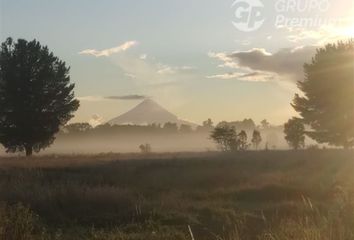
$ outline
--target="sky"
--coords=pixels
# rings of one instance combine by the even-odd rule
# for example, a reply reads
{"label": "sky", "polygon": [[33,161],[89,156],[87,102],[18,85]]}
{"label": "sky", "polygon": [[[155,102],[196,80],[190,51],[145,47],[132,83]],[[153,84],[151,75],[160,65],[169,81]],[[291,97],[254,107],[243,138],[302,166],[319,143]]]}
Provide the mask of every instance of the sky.
{"label": "sky", "polygon": [[89,122],[94,125],[108,121],[130,109],[146,98],[151,98],[184,120],[200,123],[209,117],[216,122],[224,120],[230,121],[251,118],[258,124],[263,118],[274,124],[282,124],[296,114],[291,107],[290,103],[295,93],[299,92],[295,83],[303,79],[302,65],[310,61],[316,50],[325,44],[354,37],[354,0],[348,0],[157,0],[126,1],[120,0],[51,0],[0,0],[0,40],[4,41],[8,37],[39,41],[70,66],[71,81],[75,83],[75,94],[81,105],[72,122]]}

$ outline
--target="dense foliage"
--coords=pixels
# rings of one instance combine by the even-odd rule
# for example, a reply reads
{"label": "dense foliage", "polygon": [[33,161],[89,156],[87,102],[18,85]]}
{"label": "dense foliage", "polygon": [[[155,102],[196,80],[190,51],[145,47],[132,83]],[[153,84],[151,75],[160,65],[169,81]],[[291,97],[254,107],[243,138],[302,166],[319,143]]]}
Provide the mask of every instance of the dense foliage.
{"label": "dense foliage", "polygon": [[309,125],[312,129],[307,134],[319,143],[326,143],[337,146],[342,146],[346,148],[354,146],[354,48],[354,39],[347,42],[340,42],[336,44],[329,44],[322,48],[318,49],[310,64],[305,64],[304,68],[305,72],[305,80],[298,82],[298,86],[305,96],[295,95],[294,101],[292,105],[297,112],[299,112],[305,124]]}
{"label": "dense foliage", "polygon": [[295,118],[293,118],[288,120],[288,122],[284,124],[284,128],[285,138],[291,148],[296,149],[303,148],[305,145],[305,128],[303,124],[301,119]]}
{"label": "dense foliage", "polygon": [[66,124],[73,116],[73,112],[78,109],[79,105],[78,101],[74,99],[74,84],[70,84],[69,69],[65,63],[56,57],[45,47],[35,40],[29,42],[20,38],[16,43],[10,38],[1,44],[0,55],[0,142],[9,152],[26,151],[26,155],[31,155],[33,150],[37,152],[49,146],[54,140],[54,134],[58,132],[60,126]]}

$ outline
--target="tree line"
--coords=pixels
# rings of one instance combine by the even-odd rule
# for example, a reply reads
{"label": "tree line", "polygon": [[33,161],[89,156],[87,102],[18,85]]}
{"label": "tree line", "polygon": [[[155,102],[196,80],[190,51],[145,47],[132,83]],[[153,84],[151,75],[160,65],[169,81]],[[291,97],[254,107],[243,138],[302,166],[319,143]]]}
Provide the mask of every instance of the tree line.
{"label": "tree line", "polygon": [[242,130],[237,134],[235,127],[229,124],[222,122],[212,131],[210,136],[212,140],[216,143],[219,149],[223,151],[239,151],[239,150],[243,151],[248,149],[252,145],[257,150],[259,146],[262,141],[262,138],[259,130],[253,130],[251,142],[252,144],[248,143],[248,137],[246,131]]}
{"label": "tree line", "polygon": [[[71,136],[87,134],[104,134],[127,133],[131,134],[138,133],[179,133],[183,134],[194,133],[204,133],[209,134],[215,127],[213,121],[209,118],[200,125],[193,127],[187,124],[183,124],[179,125],[176,123],[169,122],[162,124],[136,125],[112,125],[107,123],[99,125],[95,127],[91,126],[90,124],[85,122],[68,124],[62,127],[59,132],[60,135],[64,135]],[[228,125],[233,127],[236,129],[243,129],[247,131],[252,131],[255,129],[267,129],[271,127],[267,120],[263,120],[258,127],[252,119],[245,119],[241,121],[233,121],[229,122],[223,121],[217,124],[216,126]]]}

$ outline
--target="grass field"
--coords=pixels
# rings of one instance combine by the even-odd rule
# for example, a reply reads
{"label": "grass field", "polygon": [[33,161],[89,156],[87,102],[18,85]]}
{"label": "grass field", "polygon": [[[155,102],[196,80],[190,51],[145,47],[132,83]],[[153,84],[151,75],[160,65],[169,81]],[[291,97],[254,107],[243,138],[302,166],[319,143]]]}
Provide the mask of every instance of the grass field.
{"label": "grass field", "polygon": [[1,158],[0,166],[0,239],[12,240],[27,239],[143,239],[248,240],[347,240],[354,239],[354,152],[341,150],[308,150],[304,151],[252,151],[229,154],[213,153],[171,153],[142,156],[138,154],[82,156],[43,156],[31,159],[19,158]]}

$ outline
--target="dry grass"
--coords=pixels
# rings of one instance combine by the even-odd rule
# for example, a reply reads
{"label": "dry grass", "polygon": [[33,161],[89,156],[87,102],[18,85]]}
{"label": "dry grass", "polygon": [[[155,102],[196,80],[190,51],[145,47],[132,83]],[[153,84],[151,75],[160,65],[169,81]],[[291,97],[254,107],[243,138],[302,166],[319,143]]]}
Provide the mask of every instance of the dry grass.
{"label": "dry grass", "polygon": [[[32,211],[27,213],[39,218],[33,228],[28,228],[33,236],[49,239],[191,239],[190,226],[194,239],[253,240],[264,240],[268,239],[341,240],[354,239],[354,208],[352,195],[354,187],[354,155],[352,151],[330,150],[314,150],[310,151],[275,151],[243,152],[232,154],[206,153],[179,153],[153,154],[146,156],[135,154],[105,154],[93,156],[45,156],[29,159],[12,157],[0,159],[0,202],[4,203],[2,218],[9,218],[9,211],[17,213],[17,203],[21,202]],[[15,220],[0,221],[0,230],[9,226],[1,222],[10,222]]]}

